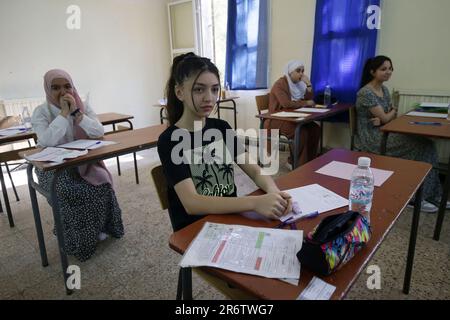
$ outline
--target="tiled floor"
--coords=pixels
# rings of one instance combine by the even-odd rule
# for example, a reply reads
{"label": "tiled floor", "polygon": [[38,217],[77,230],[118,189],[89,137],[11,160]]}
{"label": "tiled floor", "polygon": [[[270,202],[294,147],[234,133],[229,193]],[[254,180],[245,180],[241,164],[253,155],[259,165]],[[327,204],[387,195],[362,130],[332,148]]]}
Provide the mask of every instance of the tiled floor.
{"label": "tiled floor", "polygon": [[[174,299],[178,275],[178,263],[181,257],[169,248],[168,241],[171,229],[167,213],[161,210],[150,175],[150,166],[158,160],[155,150],[140,152],[139,169],[141,184],[136,186],[134,179],[132,156],[122,157],[122,176],[118,177],[114,159],[107,161],[115,179],[117,196],[122,209],[126,235],[120,240],[109,239],[99,244],[96,254],[88,262],[81,263],[70,256],[69,263],[81,266],[81,289],[70,296],[65,295],[56,240],[52,232],[53,220],[49,206],[40,195],[39,200],[50,266],[45,268],[41,267],[27,185],[23,184],[18,187],[21,202],[11,201],[16,227],[10,229],[5,215],[0,213],[0,299]],[[422,213],[417,245],[411,293],[408,297],[401,293],[412,212],[407,208],[369,264],[379,266],[382,274],[381,290],[369,290],[366,285],[369,274],[363,272],[347,296],[348,299],[450,299],[450,213],[446,216],[440,243],[431,239],[436,216]],[[222,295],[210,287],[194,274],[193,279],[194,299],[224,299]],[[240,195],[247,193],[255,188],[249,179],[237,170],[236,181]],[[26,174],[24,170],[14,173],[15,181],[23,180]],[[9,188],[10,199],[14,195]],[[283,166],[281,174],[287,170]]]}

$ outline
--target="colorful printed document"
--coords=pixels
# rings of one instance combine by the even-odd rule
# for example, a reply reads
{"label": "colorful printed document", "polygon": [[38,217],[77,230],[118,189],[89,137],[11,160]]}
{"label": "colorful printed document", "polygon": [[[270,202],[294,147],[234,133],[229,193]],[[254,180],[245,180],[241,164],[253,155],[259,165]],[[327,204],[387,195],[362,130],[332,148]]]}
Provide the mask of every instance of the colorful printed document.
{"label": "colorful printed document", "polygon": [[[316,171],[317,173],[330,176],[344,179],[351,180],[351,176],[354,170],[358,166],[353,164],[336,161],[333,161]],[[391,171],[383,170],[374,168],[370,168],[374,176],[374,186],[379,187],[395,172]]]}
{"label": "colorful printed document", "polygon": [[290,230],[250,227],[238,225],[231,225],[211,223],[207,222],[186,251],[180,263],[180,267],[193,267],[206,266],[220,268],[237,272],[272,278],[300,279],[300,264],[295,254],[302,248],[303,230]]}

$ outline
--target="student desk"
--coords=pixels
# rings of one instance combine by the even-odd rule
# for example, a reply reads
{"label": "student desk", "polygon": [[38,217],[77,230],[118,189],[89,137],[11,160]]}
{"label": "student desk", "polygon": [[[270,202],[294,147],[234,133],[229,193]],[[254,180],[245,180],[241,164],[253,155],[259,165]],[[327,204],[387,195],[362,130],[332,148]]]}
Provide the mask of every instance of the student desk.
{"label": "student desk", "polygon": [[[360,251],[350,262],[335,273],[327,277],[321,277],[324,281],[337,287],[331,299],[343,299],[382,242],[412,197],[416,194],[413,223],[411,231],[404,284],[404,292],[408,294],[412,269],[420,210],[420,204],[422,196],[422,183],[431,169],[431,165],[425,163],[413,161],[339,149],[334,149],[299,168],[277,179],[275,183],[283,190],[316,183],[348,199],[350,181],[318,174],[314,172],[333,160],[356,164],[359,156],[369,156],[372,160],[372,167],[382,169],[394,171],[393,175],[380,187],[375,187],[373,205],[371,211],[372,236],[366,248]],[[315,274],[302,266],[299,284],[295,286],[276,279],[271,279],[214,268],[201,267],[202,270],[231,284],[260,299],[296,299],[309,283]],[[191,242],[201,229],[205,222],[232,224],[271,228],[277,226],[280,221],[254,220],[237,215],[210,215],[172,234],[169,243],[171,248],[181,254],[185,252]],[[327,215],[345,212],[348,208],[340,208],[320,215],[312,220],[302,220],[297,223],[297,228],[304,231],[304,237]],[[262,194],[258,190],[255,194]]]}
{"label": "student desk", "polygon": [[[223,109],[229,110],[233,110],[234,114],[234,128],[236,131],[237,127],[237,108],[236,102],[235,100],[240,98],[237,96],[230,96],[232,97],[220,98],[217,102],[217,112],[219,120],[220,118],[220,110]],[[166,105],[160,104],[155,104],[152,106],[161,108],[160,109],[160,123],[163,124],[163,120],[168,118],[164,116],[164,110],[166,107]],[[221,106],[221,104],[226,103],[231,101],[232,105],[233,106]]]}
{"label": "student desk", "polygon": [[[433,138],[446,139],[450,139],[450,122],[446,119],[412,116],[402,115],[383,126],[380,130],[383,132],[383,136],[381,144],[381,154],[386,154],[386,149],[387,141],[389,133],[395,133],[417,135]],[[439,240],[446,208],[446,203],[448,199],[448,195],[450,188],[450,158],[447,165],[447,172],[444,186],[443,195],[440,202],[438,216],[434,232],[433,239],[437,241]],[[410,124],[410,122],[428,122],[439,123],[442,125],[428,125]]]}
{"label": "student desk", "polygon": [[[30,129],[29,131],[22,133],[9,136],[0,136],[0,146],[11,144],[21,141],[25,141],[33,138],[36,142],[36,136],[34,132]],[[7,192],[7,190],[4,179],[3,171],[0,165],[0,181],[2,189],[2,192],[5,204],[6,210],[7,215],[10,227],[14,227],[14,223],[11,211],[9,199]],[[4,162],[11,161],[10,156],[12,151],[9,151],[0,153],[0,163]],[[17,157],[18,150],[14,150],[15,155],[14,158]],[[3,210],[0,204],[0,212]]]}
{"label": "student desk", "polygon": [[[130,120],[135,117],[131,115],[120,114],[116,113],[103,113],[97,115],[98,118],[102,125],[112,125],[114,131],[105,133],[105,134],[116,133],[116,124],[126,122],[129,124],[129,128],[121,129],[117,130],[117,131],[128,130],[133,130],[133,125]],[[139,184],[139,178],[137,164],[136,153],[133,153],[134,166],[135,170],[135,174],[136,184]],[[119,157],[116,158],[117,163],[118,175],[121,176],[121,171],[120,166]]]}
{"label": "student desk", "polygon": [[298,111],[298,112],[311,114],[308,117],[298,120],[294,118],[278,117],[274,116],[270,113],[266,113],[257,115],[256,116],[262,120],[261,127],[262,129],[264,125],[264,121],[272,119],[276,120],[280,120],[296,124],[296,127],[294,137],[293,164],[293,168],[297,168],[299,164],[298,162],[300,146],[300,139],[301,127],[306,124],[312,122],[317,121],[321,121],[321,131],[320,144],[322,150],[323,136],[323,120],[347,111],[354,106],[351,104],[339,103],[326,110],[329,112],[320,113],[316,113],[302,112],[301,108],[294,110],[294,112]]}
{"label": "student desk", "polygon": [[[140,129],[124,131],[105,136],[102,140],[118,142],[115,144],[106,146],[93,150],[89,150],[88,154],[74,159],[70,159],[60,164],[52,164],[41,162],[30,161],[27,169],[28,183],[31,201],[42,262],[42,266],[47,266],[48,262],[42,228],[36,193],[37,190],[48,199],[52,204],[52,208],[58,243],[64,280],[65,285],[68,276],[66,272],[68,265],[67,257],[63,245],[64,241],[60,216],[58,200],[56,192],[56,183],[58,175],[64,170],[82,165],[93,163],[106,159],[154,147],[157,143],[159,136],[167,127],[166,125],[158,125]],[[55,170],[55,173],[51,183],[51,188],[49,193],[42,189],[40,185],[33,180],[33,166],[45,171]],[[20,153],[21,157],[37,152],[38,150]],[[71,291],[66,287],[66,292],[70,295]]]}

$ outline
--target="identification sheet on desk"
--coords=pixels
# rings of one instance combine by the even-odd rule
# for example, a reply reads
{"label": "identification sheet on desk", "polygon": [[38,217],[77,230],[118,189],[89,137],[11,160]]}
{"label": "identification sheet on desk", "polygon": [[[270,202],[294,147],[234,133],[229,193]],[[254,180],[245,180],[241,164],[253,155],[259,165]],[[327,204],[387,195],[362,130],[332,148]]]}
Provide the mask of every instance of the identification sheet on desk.
{"label": "identification sheet on desk", "polygon": [[186,251],[180,263],[180,267],[190,267],[207,266],[225,269],[237,272],[251,274],[271,278],[280,278],[299,279],[300,273],[300,264],[295,254],[301,249],[303,237],[303,231],[266,228],[259,228],[236,225],[217,224],[207,222]]}

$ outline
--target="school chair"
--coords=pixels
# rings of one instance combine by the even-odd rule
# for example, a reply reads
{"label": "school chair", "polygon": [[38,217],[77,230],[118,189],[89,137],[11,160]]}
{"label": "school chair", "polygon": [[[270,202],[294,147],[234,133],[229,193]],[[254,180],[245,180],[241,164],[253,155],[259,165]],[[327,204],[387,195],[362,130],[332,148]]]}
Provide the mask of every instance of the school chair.
{"label": "school chair", "polygon": [[[233,300],[250,300],[254,298],[241,290],[240,289],[231,287],[228,283],[203,271],[196,267],[193,271],[209,284],[224,295]],[[163,172],[162,165],[157,165],[151,169],[151,176],[156,189],[162,210],[168,209],[169,205],[167,184],[165,176]],[[192,268],[180,268],[178,279],[176,300],[192,300]],[[173,222],[171,217],[172,230],[174,230]]]}
{"label": "school chair", "polygon": [[[4,165],[7,171],[11,184],[14,193],[17,201],[20,201],[14,182],[11,175],[11,171],[15,170],[24,164],[23,159],[17,154],[21,151],[24,151],[36,148],[32,147],[29,139],[28,142],[29,148],[14,149],[14,145],[0,146],[0,171],[2,166]],[[8,128],[14,126],[21,125],[20,116],[7,116],[0,120],[0,129]],[[17,166],[11,170],[10,170],[8,162],[15,161],[19,161],[22,160],[22,161],[18,163],[11,163],[9,164]],[[1,204],[0,207],[1,210]]]}
{"label": "school chair", "polygon": [[[258,113],[260,116],[263,112],[267,112],[269,109],[269,93],[266,93],[268,94],[255,96],[255,99]],[[279,140],[280,143],[283,143],[288,145],[289,147],[291,160],[293,157],[292,151],[294,147],[293,144],[294,140],[287,137],[283,135],[280,135]],[[263,119],[260,119],[260,129],[264,129],[263,123],[264,123]],[[270,137],[267,137],[268,140],[270,140]],[[259,145],[259,140],[258,142],[258,147]]]}

